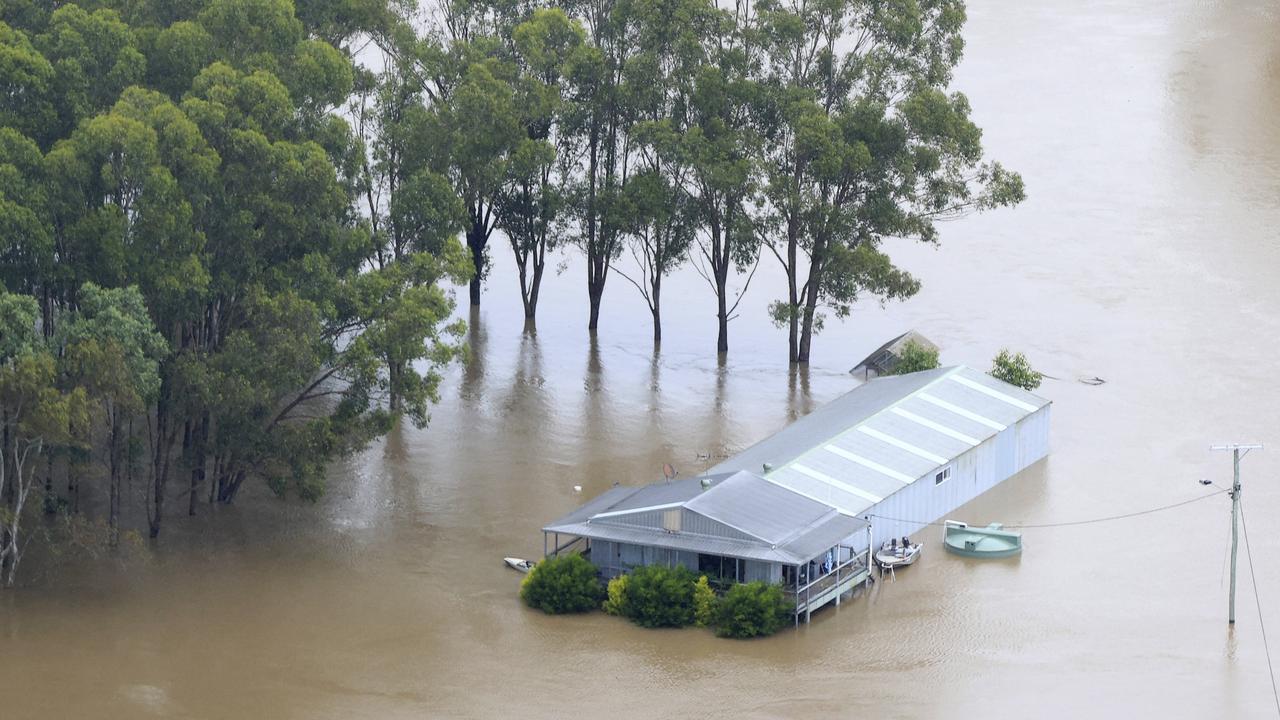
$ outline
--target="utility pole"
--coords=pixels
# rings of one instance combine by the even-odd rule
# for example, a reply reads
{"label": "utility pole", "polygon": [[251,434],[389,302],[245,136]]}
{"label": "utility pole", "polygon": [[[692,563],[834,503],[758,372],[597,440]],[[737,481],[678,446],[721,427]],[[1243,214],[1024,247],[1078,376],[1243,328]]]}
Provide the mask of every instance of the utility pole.
{"label": "utility pole", "polygon": [[1231,450],[1233,454],[1233,485],[1230,492],[1233,502],[1232,506],[1231,577],[1229,607],[1229,624],[1234,625],[1235,621],[1235,608],[1238,536],[1237,520],[1241,494],[1240,471],[1240,460],[1252,449],[1264,449],[1262,444],[1245,444],[1233,443],[1229,444],[1211,446],[1211,451],[1220,451]]}

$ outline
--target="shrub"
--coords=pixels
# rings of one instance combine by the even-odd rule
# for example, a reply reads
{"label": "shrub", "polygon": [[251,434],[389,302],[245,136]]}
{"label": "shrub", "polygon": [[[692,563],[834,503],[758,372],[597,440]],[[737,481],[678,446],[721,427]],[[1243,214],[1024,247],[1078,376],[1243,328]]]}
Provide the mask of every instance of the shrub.
{"label": "shrub", "polygon": [[770,635],[776,632],[792,619],[794,609],[787,601],[780,586],[759,581],[734,586],[719,600],[716,612],[716,634],[722,637],[737,638],[747,638]]}
{"label": "shrub", "polygon": [[581,555],[573,554],[544,560],[535,565],[521,584],[520,596],[526,604],[550,614],[585,612],[599,607],[604,594],[604,588],[597,577],[595,567]]}
{"label": "shrub", "polygon": [[934,369],[939,367],[939,350],[927,348],[914,340],[908,340],[902,348],[901,357],[890,374],[901,375],[921,371]]}
{"label": "shrub", "polygon": [[614,615],[623,615],[629,575],[620,575],[610,580],[607,587],[607,597],[603,604],[603,609],[607,614]]}
{"label": "shrub", "polygon": [[716,596],[709,584],[707,577],[704,575],[699,577],[694,586],[693,594],[694,610],[694,622],[697,627],[706,627],[714,624]]}
{"label": "shrub", "polygon": [[643,627],[682,627],[692,624],[695,618],[694,593],[694,573],[682,565],[672,568],[657,566],[646,566],[635,569],[626,583],[622,614]]}
{"label": "shrub", "polygon": [[1032,368],[1029,361],[1023,353],[1011,353],[1006,349],[1002,349],[993,360],[993,367],[988,374],[996,378],[1029,391],[1034,390],[1041,384],[1043,375]]}

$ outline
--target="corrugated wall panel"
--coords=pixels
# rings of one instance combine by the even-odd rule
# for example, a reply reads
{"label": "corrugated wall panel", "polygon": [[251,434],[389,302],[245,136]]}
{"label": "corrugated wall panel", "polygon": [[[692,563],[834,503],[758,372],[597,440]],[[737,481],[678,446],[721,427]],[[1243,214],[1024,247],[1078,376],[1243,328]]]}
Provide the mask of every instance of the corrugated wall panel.
{"label": "corrugated wall panel", "polygon": [[[889,538],[913,535],[928,523],[949,519],[950,513],[1047,455],[1049,447],[1050,406],[1046,406],[1021,421],[957,457],[950,463],[951,477],[940,485],[935,484],[932,472],[914,483],[890,495],[863,513],[872,515],[874,542],[877,546]],[[860,550],[866,547],[865,534],[860,533],[849,538],[847,543]]]}

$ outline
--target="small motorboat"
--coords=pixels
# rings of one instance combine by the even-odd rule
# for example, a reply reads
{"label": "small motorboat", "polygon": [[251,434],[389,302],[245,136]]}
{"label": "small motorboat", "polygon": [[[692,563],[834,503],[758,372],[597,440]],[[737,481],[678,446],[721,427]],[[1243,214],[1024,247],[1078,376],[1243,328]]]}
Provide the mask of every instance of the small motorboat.
{"label": "small motorboat", "polygon": [[967,557],[984,558],[1003,558],[1019,554],[1022,548],[1021,533],[1005,530],[1001,523],[993,523],[983,528],[971,527],[960,521],[946,520],[945,525],[944,545],[948,551]]}
{"label": "small motorboat", "polygon": [[518,571],[524,573],[528,573],[536,563],[532,561],[514,557],[504,557],[505,564]]}
{"label": "small motorboat", "polygon": [[922,545],[902,542],[895,538],[884,543],[879,551],[875,553],[875,560],[881,569],[891,569],[911,565],[918,559],[922,549]]}

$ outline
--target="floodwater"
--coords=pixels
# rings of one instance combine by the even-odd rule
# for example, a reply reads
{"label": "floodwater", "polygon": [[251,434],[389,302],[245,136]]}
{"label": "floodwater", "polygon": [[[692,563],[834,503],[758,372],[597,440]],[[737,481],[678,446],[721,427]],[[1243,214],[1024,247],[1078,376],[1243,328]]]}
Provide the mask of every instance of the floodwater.
{"label": "floodwater", "polygon": [[[1230,458],[1207,450],[1212,441],[1263,441],[1272,446],[1244,460],[1245,504],[1264,615],[1280,658],[1280,417],[1274,355],[1280,347],[1280,14],[1272,2],[1032,2],[973,0],[958,87],[970,95],[991,154],[1024,174],[1031,198],[1021,207],[947,225],[942,249],[901,245],[894,256],[923,279],[925,289],[909,303],[861,308],[847,324],[829,323],[806,375],[787,372],[785,338],[763,315],[782,287],[776,267],[763,270],[731,328],[731,353],[722,367],[715,359],[713,301],[697,274],[684,270],[667,284],[665,345],[655,358],[644,306],[621,278],[611,280],[597,345],[588,343],[581,263],[548,278],[539,331],[524,334],[509,263],[499,247],[483,310],[472,318],[473,365],[450,373],[429,430],[404,429],[332,471],[330,494],[316,505],[254,501],[170,523],[153,562],[120,572],[108,562],[81,576],[52,578],[0,598],[0,715],[6,718],[836,717],[1074,717],[1261,718],[1275,712],[1243,542],[1238,624],[1228,629],[1225,575],[1230,502],[1224,497],[1118,522],[1027,531],[1020,560],[985,564],[947,556],[934,530],[919,534],[928,549],[918,565],[798,630],[753,643],[717,640],[706,631],[648,631],[602,615],[553,619],[522,607],[502,555],[537,555],[541,525],[613,483],[655,480],[664,461],[689,475],[854,386],[847,367],[884,339],[913,326],[944,347],[943,360],[984,367],[1001,345],[1023,350],[1050,376],[1041,392],[1055,402],[1052,456],[955,513],[965,520],[1049,523],[1138,511],[1198,496],[1200,477],[1229,483]],[[1096,374],[1108,382],[1093,388],[1075,379]]]}

